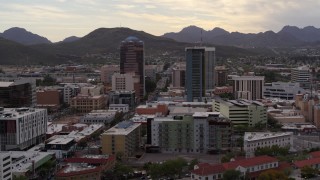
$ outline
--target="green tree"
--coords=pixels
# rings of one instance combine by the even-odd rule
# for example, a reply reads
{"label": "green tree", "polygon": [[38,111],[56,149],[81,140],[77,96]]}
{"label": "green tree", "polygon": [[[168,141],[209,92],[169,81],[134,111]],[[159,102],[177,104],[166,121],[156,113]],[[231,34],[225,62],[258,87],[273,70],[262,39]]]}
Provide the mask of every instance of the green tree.
{"label": "green tree", "polygon": [[226,170],[223,174],[223,180],[240,180],[241,172],[236,170],[230,169],[232,170]]}
{"label": "green tree", "polygon": [[189,163],[189,170],[193,170],[195,165],[197,165],[199,163],[198,159],[192,159]]}
{"label": "green tree", "polygon": [[311,178],[312,178],[316,176],[317,173],[318,175],[318,170],[313,168],[309,166],[305,166],[301,168],[301,177],[308,178],[306,179]]}
{"label": "green tree", "polygon": [[113,126],[124,120],[124,115],[125,115],[121,110],[120,112],[116,112],[115,116],[113,120],[110,124],[110,126]]}
{"label": "green tree", "polygon": [[51,86],[56,85],[56,79],[52,77],[48,74],[47,74],[42,78],[44,79],[39,81],[35,83],[37,83],[37,86]]}
{"label": "green tree", "polygon": [[128,166],[118,162],[119,163],[116,163],[114,168],[114,172],[113,172],[116,177],[120,179],[124,177],[130,176],[129,175],[129,174],[134,172],[132,168]]}
{"label": "green tree", "polygon": [[221,159],[221,163],[230,162],[231,158],[234,158],[236,156],[232,153],[228,153],[224,155]]}
{"label": "green tree", "polygon": [[264,155],[275,156],[284,156],[288,155],[289,151],[289,147],[279,147],[278,145],[274,145],[270,147],[258,147],[255,152],[255,155],[258,156]]}
{"label": "green tree", "polygon": [[270,169],[272,170],[268,170],[264,172],[263,172],[258,176],[258,180],[288,180],[288,176],[284,174],[284,173],[280,171],[274,170]]}
{"label": "green tree", "polygon": [[13,180],[27,180],[29,179],[25,176],[21,175],[19,176],[13,175]]}

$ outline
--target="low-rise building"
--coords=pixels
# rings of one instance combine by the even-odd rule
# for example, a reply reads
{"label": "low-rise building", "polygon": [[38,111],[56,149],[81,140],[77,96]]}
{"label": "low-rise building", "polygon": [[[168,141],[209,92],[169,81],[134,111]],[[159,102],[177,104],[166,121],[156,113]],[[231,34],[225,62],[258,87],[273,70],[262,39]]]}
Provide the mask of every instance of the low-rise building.
{"label": "low-rise building", "polygon": [[105,95],[99,95],[95,96],[87,95],[83,95],[79,94],[78,96],[72,98],[71,100],[70,107],[76,110],[81,113],[88,113],[92,111],[92,110],[96,110],[105,109],[106,107],[106,105],[107,99]]}
{"label": "low-rise building", "polygon": [[98,124],[96,123],[103,124],[110,123],[114,118],[117,112],[118,111],[110,110],[94,110],[89,113],[83,116],[80,120],[80,122],[85,123],[93,123]]}
{"label": "low-rise building", "polygon": [[288,147],[288,148],[292,147],[293,143],[293,133],[291,132],[245,132],[244,139],[244,152],[246,153],[246,157],[253,157],[257,148],[270,147],[274,145],[276,145],[280,147]]}
{"label": "low-rise building", "polygon": [[124,158],[126,158],[134,156],[136,152],[140,149],[140,125],[139,123],[135,123],[131,121],[123,121],[106,131],[101,135],[102,153],[105,154],[113,154],[122,153]]}
{"label": "low-rise building", "polygon": [[283,123],[281,129],[284,131],[293,132],[294,134],[303,133],[316,133],[317,131],[317,127],[315,125],[308,123]]}
{"label": "low-rise building", "polygon": [[142,105],[138,106],[136,109],[136,113],[140,115],[151,115],[162,116],[166,116],[168,113],[169,112],[168,107],[166,104],[154,104],[148,103],[150,104]]}
{"label": "low-rise building", "polygon": [[37,100],[36,106],[39,108],[47,108],[49,112],[50,111],[56,111],[60,108],[62,101],[61,103],[62,97],[62,91],[55,89],[57,90],[51,89],[45,89],[41,90],[37,90],[36,95],[37,96],[36,100]]}
{"label": "low-rise building", "polygon": [[271,85],[265,85],[263,91],[264,97],[269,98],[278,98],[282,99],[291,100],[295,99],[295,95],[298,94],[305,93],[305,89],[301,88],[299,83],[281,82],[272,82]]}
{"label": "low-rise building", "polygon": [[223,173],[228,170],[235,170],[240,171],[241,175],[241,177],[245,177],[249,179],[254,179],[258,177],[260,173],[270,169],[277,169],[279,166],[279,162],[276,158],[268,156],[257,156],[259,157],[255,157],[239,160],[213,165],[206,163],[199,164],[195,166],[194,170],[191,173],[191,179],[194,180],[199,180],[203,179],[208,180],[222,180],[223,178]]}
{"label": "low-rise building", "polygon": [[109,110],[123,112],[125,113],[129,111],[129,105],[127,104],[110,104],[109,106]]}
{"label": "low-rise building", "polygon": [[282,124],[289,123],[305,123],[306,121],[305,117],[302,115],[300,110],[290,109],[277,109],[269,108],[268,111],[268,115],[272,118],[276,120],[280,123]]}
{"label": "low-rise building", "polygon": [[215,95],[219,95],[224,94],[233,93],[233,87],[231,86],[223,86],[219,87],[215,87],[213,91],[213,92]]}
{"label": "low-rise building", "polygon": [[74,138],[67,138],[63,137],[65,138],[57,138],[49,142],[45,145],[45,149],[49,152],[54,152],[56,157],[56,158],[60,159],[68,157],[73,154],[75,148],[76,142]]}
{"label": "low-rise building", "polygon": [[56,176],[55,176],[57,180],[64,180],[83,179],[91,179],[100,180],[102,177],[103,172],[110,170],[114,167],[115,163],[115,156],[101,155],[84,155],[86,156],[72,158],[68,158],[64,160],[65,165],[62,169],[57,172]]}
{"label": "low-rise building", "polygon": [[135,107],[136,101],[136,96],[135,91],[112,91],[110,92],[109,93],[109,104],[128,104],[131,110],[132,109]]}

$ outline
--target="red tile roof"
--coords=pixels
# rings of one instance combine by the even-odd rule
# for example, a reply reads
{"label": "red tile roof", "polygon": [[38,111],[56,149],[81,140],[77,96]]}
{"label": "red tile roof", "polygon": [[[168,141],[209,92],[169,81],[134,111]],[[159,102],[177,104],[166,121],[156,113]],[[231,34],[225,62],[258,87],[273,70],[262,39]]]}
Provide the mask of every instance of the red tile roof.
{"label": "red tile roof", "polygon": [[231,162],[213,165],[212,165],[205,163],[198,164],[198,166],[199,168],[192,171],[193,174],[195,174],[203,176],[213,174],[222,173],[227,170],[236,168],[239,166],[245,167],[249,167],[267,163],[278,162],[278,161],[276,158],[268,156],[257,156],[259,157],[254,157]]}
{"label": "red tile roof", "polygon": [[223,163],[223,165],[225,168],[226,169],[234,169],[238,167],[239,166],[245,167],[249,167],[258,165],[268,163],[274,162],[278,162],[278,160],[276,158],[268,156],[264,155],[266,156],[259,156],[245,159],[237,161],[227,162],[229,163]]}
{"label": "red tile roof", "polygon": [[80,171],[64,172],[64,170],[68,167],[66,167],[62,169],[56,174],[56,177],[65,177],[74,176],[87,174],[92,173],[98,172],[99,174],[102,170],[102,168],[101,167],[97,167],[93,169],[82,170]]}
{"label": "red tile roof", "polygon": [[299,168],[301,168],[305,166],[310,166],[316,164],[320,164],[320,158],[310,158],[312,159],[303,160],[294,162],[294,165]]}
{"label": "red tile roof", "polygon": [[316,152],[312,152],[309,154],[313,157],[311,158],[319,158],[320,156],[320,151],[314,151]]}
{"label": "red tile roof", "polygon": [[215,174],[222,173],[226,170],[223,166],[222,164],[212,165],[208,164],[206,165],[202,165],[197,169],[193,170],[192,173],[195,174],[203,176]]}

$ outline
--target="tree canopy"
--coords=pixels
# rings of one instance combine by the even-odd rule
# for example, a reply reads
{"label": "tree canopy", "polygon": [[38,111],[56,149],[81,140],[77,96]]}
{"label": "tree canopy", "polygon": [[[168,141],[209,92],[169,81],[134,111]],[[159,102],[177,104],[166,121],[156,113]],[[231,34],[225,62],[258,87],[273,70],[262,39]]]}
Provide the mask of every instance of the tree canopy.
{"label": "tree canopy", "polygon": [[223,174],[223,180],[239,180],[241,176],[241,172],[233,169],[229,170],[226,170]]}
{"label": "tree canopy", "polygon": [[279,179],[284,180],[288,180],[288,178],[284,173],[280,171],[274,170],[270,169],[272,170],[268,170],[264,172],[263,172],[258,176],[258,180],[274,180],[278,179],[281,180]]}

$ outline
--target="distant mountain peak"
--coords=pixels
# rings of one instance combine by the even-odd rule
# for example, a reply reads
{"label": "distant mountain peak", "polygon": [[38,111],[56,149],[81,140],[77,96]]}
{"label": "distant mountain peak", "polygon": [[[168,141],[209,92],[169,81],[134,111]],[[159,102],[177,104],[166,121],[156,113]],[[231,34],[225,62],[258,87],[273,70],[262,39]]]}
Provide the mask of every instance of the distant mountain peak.
{"label": "distant mountain peak", "polygon": [[69,42],[73,42],[79,40],[80,38],[76,36],[71,36],[66,38],[61,42],[66,42],[64,43]]}
{"label": "distant mountain peak", "polygon": [[4,31],[1,35],[1,37],[2,37],[9,40],[17,42],[21,44],[27,45],[42,44],[50,44],[51,42],[46,38],[33,33],[26,30],[26,29],[18,27],[14,27]]}

